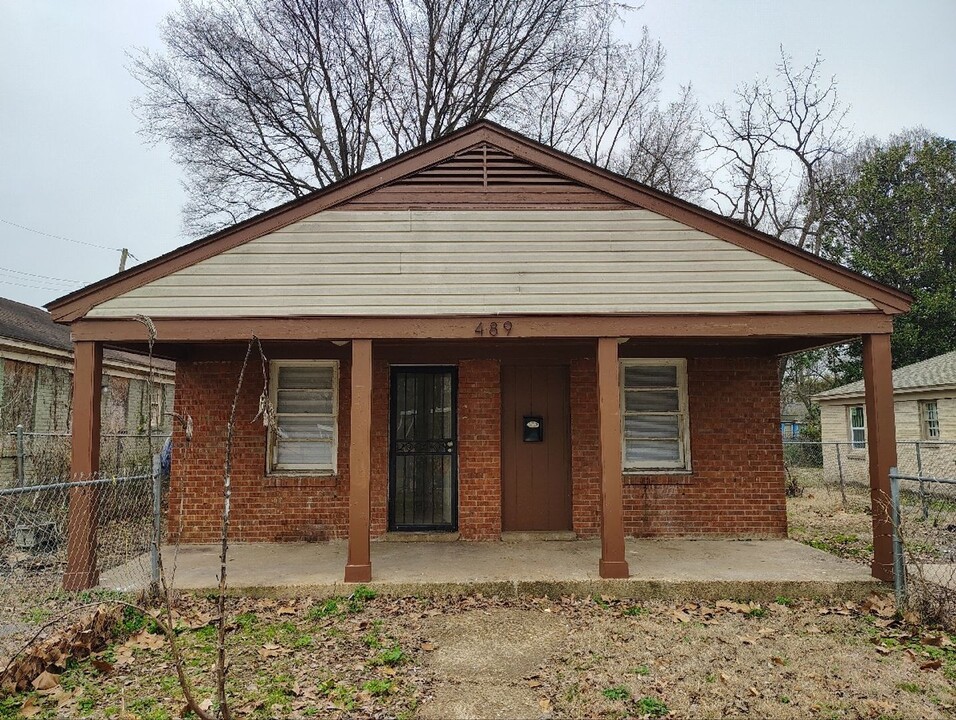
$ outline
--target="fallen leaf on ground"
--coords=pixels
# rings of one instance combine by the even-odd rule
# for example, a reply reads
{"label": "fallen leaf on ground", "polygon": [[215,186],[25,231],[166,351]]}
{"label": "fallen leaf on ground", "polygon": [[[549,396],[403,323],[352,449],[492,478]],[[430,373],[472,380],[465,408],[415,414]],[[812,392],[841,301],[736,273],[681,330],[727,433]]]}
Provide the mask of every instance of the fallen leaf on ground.
{"label": "fallen leaf on ground", "polygon": [[262,659],[266,659],[286,655],[290,653],[289,650],[279,645],[272,643],[268,643],[258,650],[258,654]]}
{"label": "fallen leaf on ground", "polygon": [[165,638],[160,635],[151,633],[144,629],[132,636],[123,646],[131,649],[146,649],[151,650],[158,649],[164,646],[165,642]]}
{"label": "fallen leaf on ground", "polygon": [[59,676],[45,671],[44,671],[31,682],[35,690],[40,691],[49,690],[59,685]]}

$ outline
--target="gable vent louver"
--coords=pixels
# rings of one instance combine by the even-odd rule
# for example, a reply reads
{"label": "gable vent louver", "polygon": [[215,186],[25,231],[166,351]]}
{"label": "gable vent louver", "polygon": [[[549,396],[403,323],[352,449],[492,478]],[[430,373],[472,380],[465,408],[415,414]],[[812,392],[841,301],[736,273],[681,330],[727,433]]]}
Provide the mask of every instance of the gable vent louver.
{"label": "gable vent louver", "polygon": [[394,185],[406,187],[442,185],[473,188],[511,186],[572,186],[574,182],[566,178],[530,164],[497,147],[485,143],[460,152],[452,158],[398,181]]}

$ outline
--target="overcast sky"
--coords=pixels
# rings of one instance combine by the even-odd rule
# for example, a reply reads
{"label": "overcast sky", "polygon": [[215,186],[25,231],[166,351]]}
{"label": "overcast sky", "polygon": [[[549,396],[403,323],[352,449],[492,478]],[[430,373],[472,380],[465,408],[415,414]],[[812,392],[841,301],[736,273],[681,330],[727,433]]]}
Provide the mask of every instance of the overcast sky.
{"label": "overcast sky", "polygon": [[[189,240],[181,232],[180,208],[184,200],[179,172],[165,147],[148,147],[137,134],[138,123],[129,106],[139,87],[125,69],[127,49],[158,45],[157,23],[177,2],[161,0],[0,0],[0,261],[0,295],[38,305],[118,270],[119,252],[110,248],[127,247],[142,262]],[[736,85],[773,72],[781,43],[801,66],[819,50],[825,58],[825,73],[837,76],[841,97],[851,106],[850,121],[856,134],[883,136],[916,124],[956,139],[956,42],[956,2],[952,0],[842,0],[759,1],[755,0],[646,0],[642,10],[631,15],[625,33],[636,38],[645,23],[668,51],[666,89],[691,82],[703,106],[730,98]],[[28,231],[8,223],[25,226],[59,238]]]}

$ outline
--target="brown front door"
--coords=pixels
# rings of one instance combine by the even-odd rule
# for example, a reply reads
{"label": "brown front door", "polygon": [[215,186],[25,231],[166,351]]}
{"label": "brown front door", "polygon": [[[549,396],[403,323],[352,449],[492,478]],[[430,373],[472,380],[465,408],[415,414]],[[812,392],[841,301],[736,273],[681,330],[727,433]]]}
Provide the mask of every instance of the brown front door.
{"label": "brown front door", "polygon": [[507,531],[562,531],[571,529],[569,372],[568,366],[503,365],[501,378],[502,434],[502,530]]}

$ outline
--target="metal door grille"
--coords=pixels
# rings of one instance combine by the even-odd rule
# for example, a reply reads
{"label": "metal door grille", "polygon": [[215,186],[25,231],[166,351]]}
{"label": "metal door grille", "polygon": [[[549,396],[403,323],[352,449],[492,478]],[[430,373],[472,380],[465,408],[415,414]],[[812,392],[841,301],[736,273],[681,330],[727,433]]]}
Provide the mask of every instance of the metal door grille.
{"label": "metal door grille", "polygon": [[452,531],[457,529],[457,446],[456,369],[446,367],[394,367],[391,375],[389,524],[391,530],[437,530]]}

